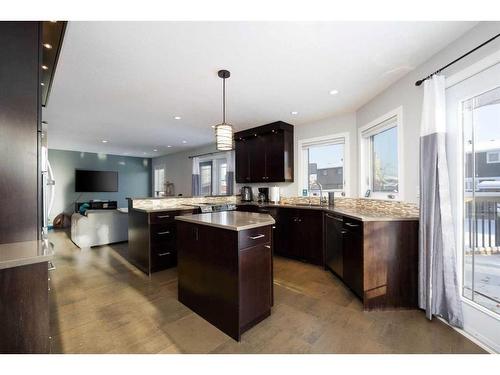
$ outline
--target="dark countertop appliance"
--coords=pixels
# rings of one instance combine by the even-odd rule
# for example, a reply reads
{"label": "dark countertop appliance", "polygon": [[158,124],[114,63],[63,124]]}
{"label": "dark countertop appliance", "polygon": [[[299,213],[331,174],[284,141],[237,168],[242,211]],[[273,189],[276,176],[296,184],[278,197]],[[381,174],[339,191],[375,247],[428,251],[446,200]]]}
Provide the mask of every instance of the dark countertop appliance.
{"label": "dark countertop appliance", "polygon": [[261,203],[265,203],[269,202],[269,188],[267,187],[261,187],[263,188],[258,188],[259,193],[258,196],[258,202]]}
{"label": "dark countertop appliance", "polygon": [[241,189],[241,201],[246,202],[250,202],[253,200],[253,196],[252,189],[250,186],[243,186]]}

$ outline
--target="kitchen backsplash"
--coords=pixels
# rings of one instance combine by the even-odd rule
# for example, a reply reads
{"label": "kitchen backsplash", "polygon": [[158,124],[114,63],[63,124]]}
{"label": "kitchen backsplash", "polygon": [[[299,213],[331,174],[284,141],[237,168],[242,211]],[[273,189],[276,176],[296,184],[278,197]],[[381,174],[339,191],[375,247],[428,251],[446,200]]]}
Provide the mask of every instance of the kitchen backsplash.
{"label": "kitchen backsplash", "polygon": [[[404,202],[363,198],[348,198],[340,197],[335,199],[335,207],[348,209],[351,208],[362,209],[366,211],[382,212],[389,214],[415,216],[419,216],[419,209],[416,204]],[[304,204],[306,203],[319,204],[319,197],[282,197],[280,203],[285,204]]]}

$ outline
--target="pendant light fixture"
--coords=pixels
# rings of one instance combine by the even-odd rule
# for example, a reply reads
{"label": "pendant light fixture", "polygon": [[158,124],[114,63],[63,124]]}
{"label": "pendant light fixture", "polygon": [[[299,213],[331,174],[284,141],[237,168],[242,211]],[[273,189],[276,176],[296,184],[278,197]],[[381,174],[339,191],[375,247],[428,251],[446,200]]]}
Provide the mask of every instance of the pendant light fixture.
{"label": "pendant light fixture", "polygon": [[225,80],[230,77],[230,72],[226,70],[218,70],[218,76],[223,79],[223,116],[222,123],[215,126],[216,148],[220,151],[228,151],[233,150],[234,146],[233,131],[232,125],[226,123],[226,109],[225,84]]}

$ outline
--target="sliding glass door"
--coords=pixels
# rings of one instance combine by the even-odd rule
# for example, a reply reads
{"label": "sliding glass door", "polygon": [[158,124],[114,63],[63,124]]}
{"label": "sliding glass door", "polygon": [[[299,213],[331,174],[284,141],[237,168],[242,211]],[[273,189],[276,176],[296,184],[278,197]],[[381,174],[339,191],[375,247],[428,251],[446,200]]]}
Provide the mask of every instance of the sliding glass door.
{"label": "sliding glass door", "polygon": [[463,296],[493,312],[500,314],[500,86],[476,94],[461,103],[463,131],[463,282]]}

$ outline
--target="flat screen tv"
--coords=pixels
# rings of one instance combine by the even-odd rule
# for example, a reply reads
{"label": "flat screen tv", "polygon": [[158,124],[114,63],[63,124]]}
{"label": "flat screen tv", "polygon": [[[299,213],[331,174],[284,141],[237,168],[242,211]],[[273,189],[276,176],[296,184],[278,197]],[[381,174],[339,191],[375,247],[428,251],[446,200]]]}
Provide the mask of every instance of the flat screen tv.
{"label": "flat screen tv", "polygon": [[81,170],[76,169],[75,172],[75,192],[118,192],[118,172],[114,171],[103,171]]}

